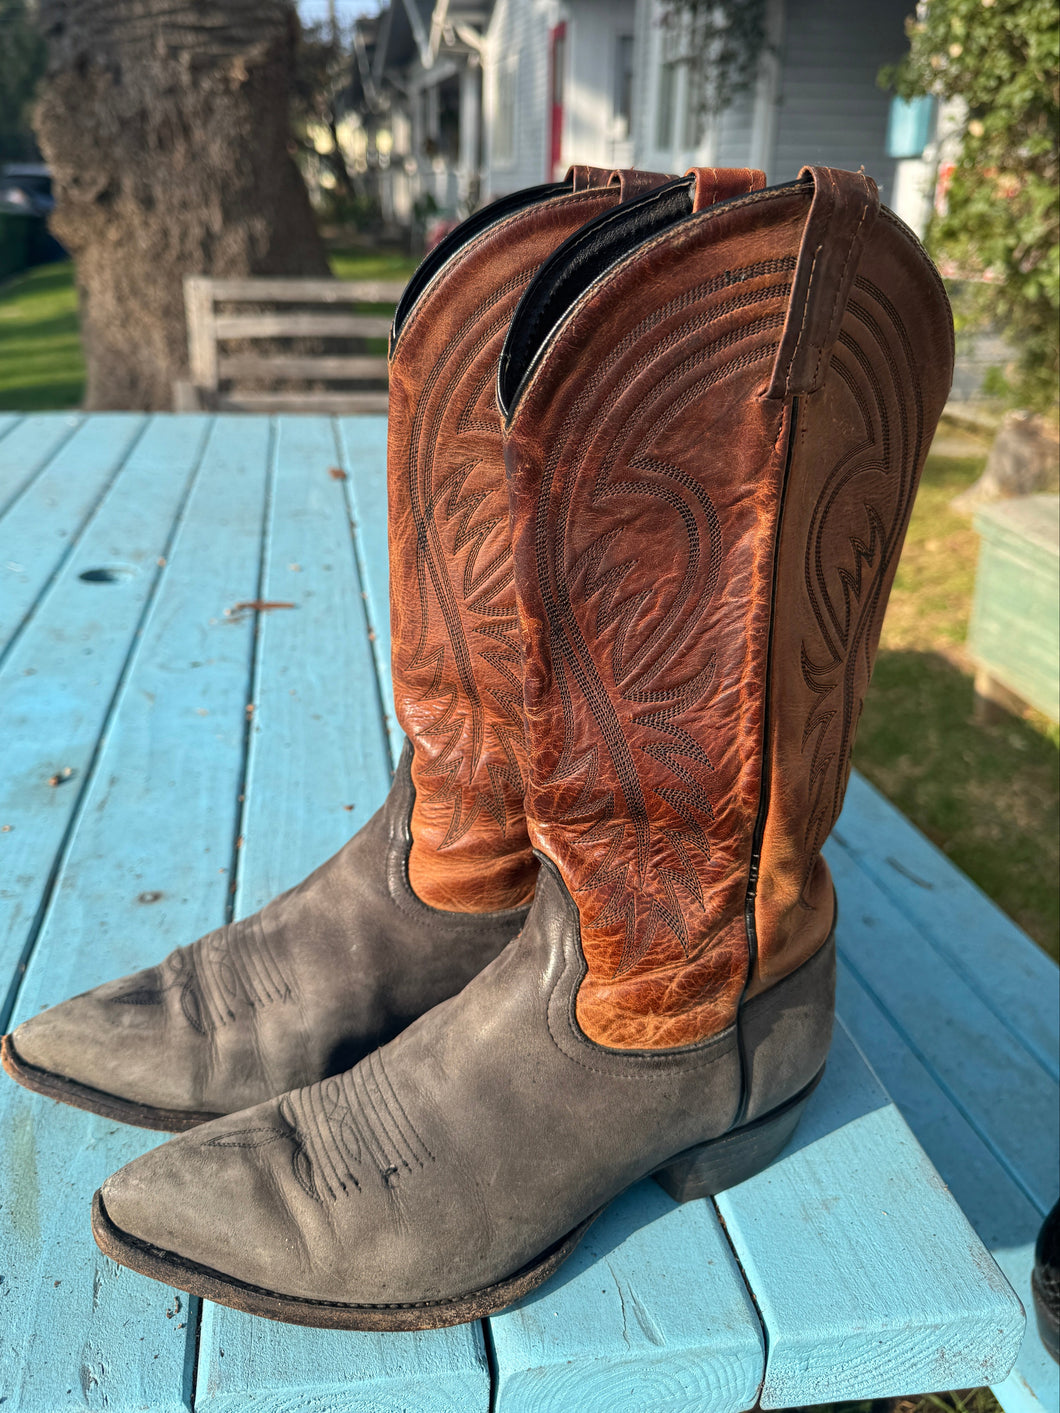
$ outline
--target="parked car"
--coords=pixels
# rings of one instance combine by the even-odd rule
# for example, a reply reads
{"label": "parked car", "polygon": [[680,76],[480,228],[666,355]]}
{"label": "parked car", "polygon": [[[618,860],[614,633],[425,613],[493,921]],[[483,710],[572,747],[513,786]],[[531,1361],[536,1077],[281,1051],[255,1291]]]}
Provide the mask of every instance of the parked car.
{"label": "parked car", "polygon": [[25,268],[66,258],[67,252],[47,228],[47,219],[55,205],[50,170],[43,164],[9,162],[0,167],[0,277],[11,275]]}
{"label": "parked car", "polygon": [[24,207],[36,215],[47,216],[54,207],[51,173],[44,164],[18,163],[6,163],[0,170],[0,200],[7,204]]}

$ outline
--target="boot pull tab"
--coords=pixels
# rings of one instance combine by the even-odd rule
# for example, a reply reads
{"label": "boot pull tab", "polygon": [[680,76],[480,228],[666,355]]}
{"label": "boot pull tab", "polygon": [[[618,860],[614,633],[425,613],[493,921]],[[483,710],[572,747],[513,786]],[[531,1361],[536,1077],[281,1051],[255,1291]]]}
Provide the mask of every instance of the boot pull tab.
{"label": "boot pull tab", "polygon": [[645,194],[675,179],[672,175],[636,169],[616,169],[610,172],[607,186],[619,188],[619,202],[624,202]]}
{"label": "boot pull tab", "polygon": [[592,189],[608,186],[612,172],[610,168],[595,167],[583,164],[576,164],[569,167],[564,180],[571,183],[572,191],[576,193]]}
{"label": "boot pull tab", "polygon": [[763,171],[749,168],[733,169],[722,169],[710,167],[692,167],[684,174],[695,178],[693,197],[693,213],[706,209],[722,201],[761,190],[765,187],[766,177]]}
{"label": "boot pull tab", "polygon": [[880,208],[877,184],[863,172],[853,173],[837,169],[807,166],[800,171],[800,179],[812,178],[814,191],[802,238],[783,332],[766,397],[779,398],[816,392],[821,384],[831,351],[839,331],[862,252]]}
{"label": "boot pull tab", "polygon": [[672,175],[633,169],[616,169],[595,167],[587,165],[572,165],[568,170],[565,180],[570,181],[574,192],[606,187],[618,187],[620,203],[644,194],[675,179]]}

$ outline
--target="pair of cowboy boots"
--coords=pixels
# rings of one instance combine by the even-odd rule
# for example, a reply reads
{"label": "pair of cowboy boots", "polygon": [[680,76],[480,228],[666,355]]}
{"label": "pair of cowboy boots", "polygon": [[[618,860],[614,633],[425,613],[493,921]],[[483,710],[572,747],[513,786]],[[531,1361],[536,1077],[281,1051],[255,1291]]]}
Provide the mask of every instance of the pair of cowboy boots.
{"label": "pair of cowboy boots", "polygon": [[189,1132],[122,1169],[95,1195],[92,1230],[108,1256],[184,1290],[272,1318],[328,1327],[406,1329],[453,1324],[497,1310],[546,1279],[613,1195],[651,1173],[680,1201],[713,1193],[758,1171],[783,1148],[824,1065],[832,1027],[834,898],[821,847],[839,812],[886,601],[923,462],[951,380],[953,325],[932,263],[864,176],[811,167],[795,183],[764,190],[761,174],[698,169],[681,179],[575,170],[568,182],[523,192],[473,216],[423,263],[397,309],[392,343],[389,460],[393,659],[397,713],[409,739],[385,806],[331,862],[259,913],[173,954],[157,968],[89,992],[27,1022],[5,1041],[4,1064],[21,1083],[116,1118]]}

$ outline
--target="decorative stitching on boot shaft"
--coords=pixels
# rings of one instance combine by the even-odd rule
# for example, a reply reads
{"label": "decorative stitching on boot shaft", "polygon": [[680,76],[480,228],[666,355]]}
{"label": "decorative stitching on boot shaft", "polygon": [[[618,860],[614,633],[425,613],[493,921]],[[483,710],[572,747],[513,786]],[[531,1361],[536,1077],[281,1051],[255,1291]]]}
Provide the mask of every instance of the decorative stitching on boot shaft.
{"label": "decorative stitching on boot shaft", "polygon": [[413,779],[416,786],[409,871],[412,888],[424,902],[447,910],[488,911],[526,903],[535,876],[523,809],[525,753],[521,715],[520,649],[513,587],[500,421],[493,392],[497,356],[516,301],[546,253],[588,218],[616,203],[616,193],[601,192],[557,199],[528,210],[474,243],[422,299],[432,316],[406,330],[392,367],[392,408],[389,453],[393,660],[397,716],[414,746]]}
{"label": "decorative stitching on boot shaft", "polygon": [[[860,333],[840,332],[829,368],[855,401],[863,421],[863,440],[846,445],[843,456],[824,477],[809,517],[803,580],[806,599],[819,632],[802,638],[801,673],[811,701],[802,732],[802,752],[813,743],[806,769],[808,806],[803,841],[804,864],[799,896],[803,898],[816,855],[839,815],[848,778],[854,734],[861,713],[891,582],[911,509],[925,450],[923,392],[910,342],[895,308],[871,283],[859,278],[854,287],[872,298],[889,323],[889,329],[856,297],[847,306],[849,317],[860,326]],[[784,766],[790,790],[792,763],[787,757]]]}
{"label": "decorative stitching on boot shaft", "polygon": [[256,1149],[284,1139],[291,1144],[291,1172],[300,1186],[314,1201],[333,1200],[360,1188],[372,1173],[390,1187],[434,1159],[391,1084],[380,1052],[375,1052],[352,1070],[283,1096],[277,1105],[281,1125],[260,1124],[230,1131],[207,1141],[205,1147]]}
{"label": "decorative stitching on boot shaft", "polygon": [[[726,554],[718,508],[695,459],[661,454],[684,416],[704,407],[707,393],[772,356],[783,320],[789,281],[774,278],[793,269],[793,257],[736,265],[662,303],[625,331],[599,363],[580,378],[556,428],[550,426],[531,520],[534,572],[548,634],[549,687],[556,692],[563,737],[535,754],[531,781],[532,819],[548,821],[535,843],[573,872],[573,891],[582,915],[590,972],[617,983],[676,943],[681,962],[696,954],[714,884],[726,860],[713,858],[709,833],[716,817],[715,761],[698,726],[705,704],[718,690],[716,653],[697,631],[716,593]],[[606,1044],[651,1045],[644,1037],[618,1039],[613,1026],[605,1033],[590,1027],[592,1038]],[[644,563],[644,550],[666,545],[667,564]],[[527,695],[532,739],[537,702]],[[579,525],[591,525],[594,533],[578,538]]]}

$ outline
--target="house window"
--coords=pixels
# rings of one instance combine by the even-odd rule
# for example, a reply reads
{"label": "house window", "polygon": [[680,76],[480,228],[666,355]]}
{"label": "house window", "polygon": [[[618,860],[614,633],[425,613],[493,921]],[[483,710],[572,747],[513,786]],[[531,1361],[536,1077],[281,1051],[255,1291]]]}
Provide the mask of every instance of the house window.
{"label": "house window", "polygon": [[659,66],[655,119],[655,148],[668,152],[673,148],[674,132],[675,102],[678,66],[676,62],[664,62]]}
{"label": "house window", "polygon": [[632,120],[633,90],[633,35],[618,35],[616,42],[615,93],[614,110],[619,139],[623,140],[629,136]]}
{"label": "house window", "polygon": [[683,147],[688,150],[695,150],[704,138],[705,124],[704,114],[698,101],[697,86],[691,80],[691,75],[687,76],[685,87],[684,104],[684,128]]}
{"label": "house window", "polygon": [[499,166],[512,165],[515,154],[515,120],[518,55],[513,55],[501,61],[496,70],[493,137],[493,162]]}

